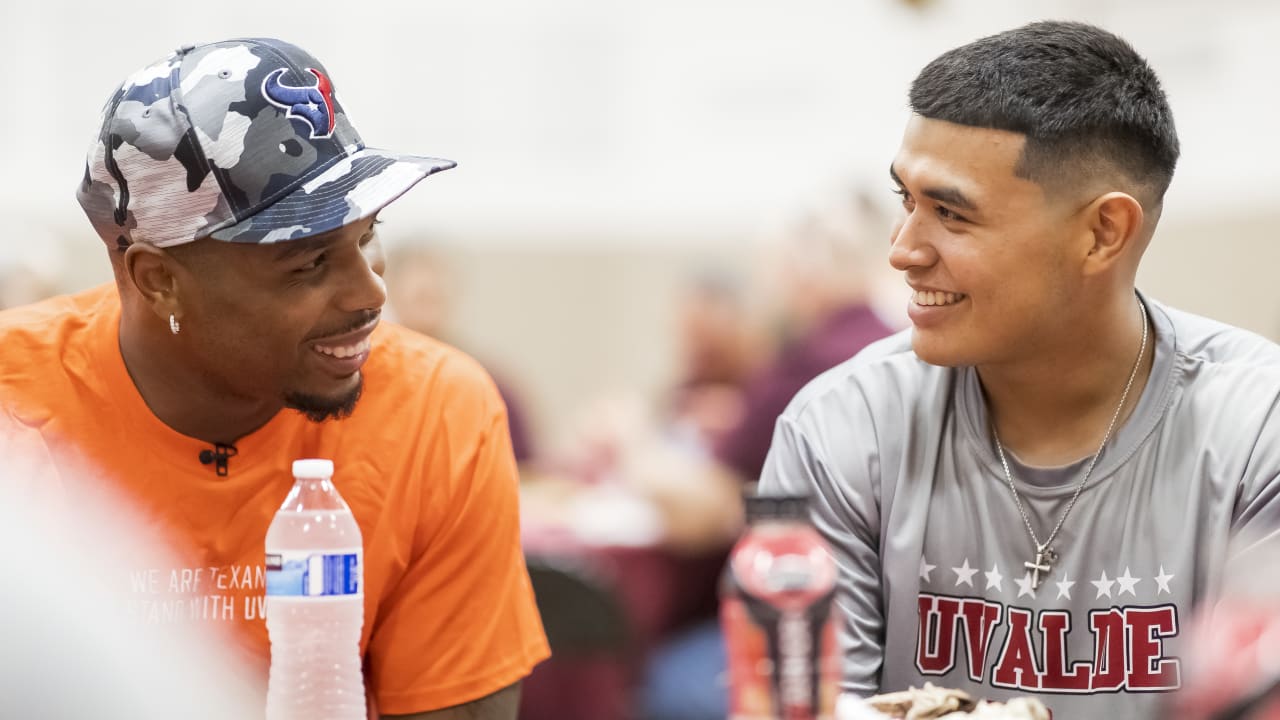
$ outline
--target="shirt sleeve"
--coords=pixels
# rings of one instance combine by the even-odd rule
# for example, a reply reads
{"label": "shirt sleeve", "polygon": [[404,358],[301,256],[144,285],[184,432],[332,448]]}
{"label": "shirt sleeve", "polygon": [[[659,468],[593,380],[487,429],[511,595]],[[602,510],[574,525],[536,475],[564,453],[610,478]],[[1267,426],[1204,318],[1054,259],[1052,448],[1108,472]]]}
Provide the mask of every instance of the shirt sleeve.
{"label": "shirt sleeve", "polygon": [[[813,522],[831,547],[839,569],[836,601],[842,621],[839,634],[843,666],[842,690],[866,697],[878,692],[880,672],[883,661],[884,627],[881,587],[879,499],[875,491],[878,467],[873,453],[851,464],[846,457],[836,461],[836,455],[823,439],[820,428],[816,438],[807,436],[794,420],[785,415],[779,419],[760,483],[762,494],[804,494],[811,497],[810,509]],[[865,413],[854,425],[846,425],[854,416],[840,419],[838,434],[847,440],[867,432],[871,422]]]}
{"label": "shirt sleeve", "polygon": [[445,409],[447,426],[439,443],[446,449],[447,461],[432,460],[424,470],[424,481],[442,489],[424,495],[424,525],[407,567],[372,628],[367,657],[371,690],[381,714],[407,714],[449,707],[476,700],[517,682],[549,653],[519,541],[518,476],[502,404],[489,382],[489,393]]}
{"label": "shirt sleeve", "polygon": [[1260,432],[1250,454],[1244,478],[1237,490],[1232,527],[1237,553],[1253,544],[1268,541],[1273,544],[1280,543],[1280,396],[1273,400],[1262,424]]}

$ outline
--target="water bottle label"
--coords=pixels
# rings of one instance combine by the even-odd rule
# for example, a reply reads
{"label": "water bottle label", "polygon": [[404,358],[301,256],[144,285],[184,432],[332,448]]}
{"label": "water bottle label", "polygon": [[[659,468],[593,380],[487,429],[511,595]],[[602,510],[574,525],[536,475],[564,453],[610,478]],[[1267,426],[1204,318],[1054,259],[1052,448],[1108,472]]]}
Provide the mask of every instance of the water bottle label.
{"label": "water bottle label", "polygon": [[360,593],[361,551],[342,551],[331,553],[322,553],[299,551],[266,554],[266,595],[271,596],[333,596],[352,595]]}

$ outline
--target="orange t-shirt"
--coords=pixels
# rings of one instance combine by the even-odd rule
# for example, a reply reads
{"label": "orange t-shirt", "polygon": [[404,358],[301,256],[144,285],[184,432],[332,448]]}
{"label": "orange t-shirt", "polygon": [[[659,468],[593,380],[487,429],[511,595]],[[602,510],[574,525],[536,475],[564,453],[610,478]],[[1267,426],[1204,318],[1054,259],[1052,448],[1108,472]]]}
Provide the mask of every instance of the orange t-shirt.
{"label": "orange t-shirt", "polygon": [[404,715],[472,701],[518,681],[549,653],[521,552],[518,522],[518,480],[502,402],[489,377],[475,362],[449,346],[385,323],[373,334],[371,355],[364,368],[365,391],[351,417],[315,424],[296,411],[284,410],[258,430],[238,440],[224,478],[199,459],[208,444],[172,430],[153,415],[131,381],[117,345],[121,307],[115,287],[109,285],[0,314],[0,400],[16,421],[40,434],[64,483],[88,470],[121,492],[173,545],[180,563],[173,567],[138,567],[124,579],[136,617],[147,623],[207,623],[232,629],[235,639],[265,667],[270,652],[263,614],[265,533],[292,483],[291,462],[301,457],[327,457],[335,462],[334,483],[351,508],[364,536],[365,618],[362,641],[369,690],[381,713]]}

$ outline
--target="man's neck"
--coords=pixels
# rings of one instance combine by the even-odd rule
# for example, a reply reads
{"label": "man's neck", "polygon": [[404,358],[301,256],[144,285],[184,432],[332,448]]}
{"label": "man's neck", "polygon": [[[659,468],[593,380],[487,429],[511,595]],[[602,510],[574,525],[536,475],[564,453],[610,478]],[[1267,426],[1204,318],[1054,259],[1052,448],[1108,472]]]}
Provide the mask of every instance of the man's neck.
{"label": "man's neck", "polygon": [[1109,320],[1091,326],[1087,334],[1060,344],[1035,358],[1006,365],[987,365],[978,368],[992,421],[1004,447],[1017,454],[1024,463],[1035,466],[1059,466],[1091,456],[1098,451],[1112,418],[1116,416],[1113,437],[1138,404],[1154,361],[1155,334],[1148,328],[1147,342],[1123,406],[1115,416],[1137,359],[1143,333],[1140,312],[1135,301],[1129,300],[1098,315]]}
{"label": "man's neck", "polygon": [[283,403],[269,404],[237,397],[209,386],[206,380],[183,363],[167,361],[173,355],[158,349],[160,342],[137,325],[122,318],[119,333],[119,346],[125,366],[135,386],[152,413],[165,424],[181,434],[211,443],[234,444],[237,440],[264,425],[282,409]]}

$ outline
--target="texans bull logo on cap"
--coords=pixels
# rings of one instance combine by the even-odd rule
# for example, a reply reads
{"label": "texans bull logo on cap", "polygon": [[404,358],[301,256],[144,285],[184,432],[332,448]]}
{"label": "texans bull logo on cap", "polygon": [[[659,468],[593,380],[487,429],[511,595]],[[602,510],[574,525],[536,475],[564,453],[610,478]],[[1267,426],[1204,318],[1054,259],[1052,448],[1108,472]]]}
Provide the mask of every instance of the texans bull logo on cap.
{"label": "texans bull logo on cap", "polygon": [[264,78],[262,86],[262,94],[271,104],[286,110],[286,117],[302,120],[311,127],[310,139],[328,138],[332,133],[336,123],[332,87],[328,78],[318,70],[309,67],[305,70],[316,78],[316,85],[297,87],[283,84],[280,80],[287,69],[281,68],[273,71]]}

